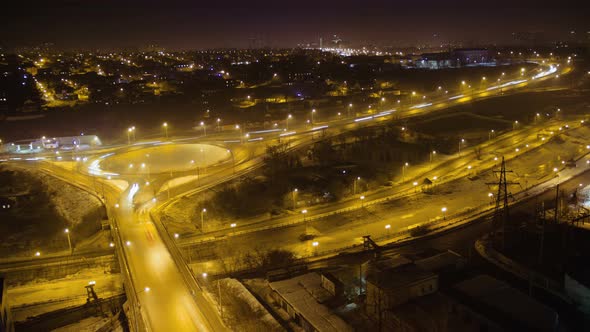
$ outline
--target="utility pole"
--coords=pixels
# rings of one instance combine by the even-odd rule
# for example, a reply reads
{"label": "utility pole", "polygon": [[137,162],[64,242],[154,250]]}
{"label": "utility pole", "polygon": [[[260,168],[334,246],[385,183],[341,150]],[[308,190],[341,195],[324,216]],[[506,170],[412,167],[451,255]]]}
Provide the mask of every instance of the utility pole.
{"label": "utility pole", "polygon": [[498,183],[486,183],[489,185],[498,185],[498,191],[496,197],[496,204],[493,216],[492,225],[492,238],[495,240],[498,229],[501,224],[502,232],[501,245],[504,250],[506,243],[506,234],[508,230],[509,208],[507,185],[517,185],[520,183],[514,182],[508,182],[506,178],[506,173],[511,173],[514,171],[507,171],[506,169],[504,156],[502,157],[501,168],[499,171],[494,171],[494,173],[498,173],[500,174]]}

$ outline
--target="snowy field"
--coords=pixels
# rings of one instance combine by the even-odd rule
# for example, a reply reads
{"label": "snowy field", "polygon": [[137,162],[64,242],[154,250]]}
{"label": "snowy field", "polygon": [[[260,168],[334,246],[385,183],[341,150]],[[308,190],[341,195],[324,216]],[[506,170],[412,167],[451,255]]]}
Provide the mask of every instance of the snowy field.
{"label": "snowy field", "polygon": [[101,268],[90,268],[65,278],[49,281],[43,280],[39,280],[23,285],[8,289],[9,302],[15,321],[21,321],[34,316],[64,308],[85,304],[87,296],[85,287],[91,282],[95,283],[95,291],[100,298],[104,298],[120,294],[124,292],[122,278],[120,274],[111,274],[107,273]]}
{"label": "snowy field", "polygon": [[2,171],[13,172],[13,181],[18,181],[19,185],[8,188],[6,193],[10,196],[10,190],[16,190],[24,195],[18,197],[14,208],[5,215],[5,220],[0,227],[0,231],[3,235],[1,244],[2,252],[8,256],[31,255],[36,251],[40,251],[44,254],[68,250],[67,238],[63,235],[65,227],[70,229],[73,242],[76,245],[97,235],[103,215],[102,204],[97,198],[65,182],[40,172],[33,171],[28,167],[20,167],[16,165],[2,165]]}
{"label": "snowy field", "polygon": [[197,172],[199,168],[207,167],[228,159],[232,156],[225,148],[206,144],[168,144],[139,149],[117,154],[104,158],[100,164],[100,168],[104,171],[112,172],[120,174],[152,174],[170,172],[193,171]]}
{"label": "snowy field", "polygon": [[[269,230],[230,237],[214,249],[215,254],[224,259],[196,262],[198,254],[193,256],[193,270],[213,273],[239,267],[241,257],[248,251],[280,248],[294,251],[297,256],[308,256],[314,253],[346,247],[362,243],[361,235],[369,234],[376,238],[387,236],[389,232],[394,233],[433,220],[450,219],[463,212],[492,207],[493,201],[489,194],[495,194],[498,188],[487,184],[498,182],[497,176],[489,169],[471,171],[478,176],[466,177],[435,186],[432,193],[420,193],[410,198],[405,198],[370,206],[363,209],[340,214],[308,223],[308,231],[316,236],[313,241],[319,243],[312,248],[310,241],[300,242],[299,235],[306,232],[304,224],[286,228]],[[590,129],[586,125],[581,127],[565,132],[538,148],[532,149],[507,162],[507,169],[514,171],[508,175],[508,180],[521,183],[508,189],[514,194],[544,182],[555,178],[556,170],[564,170],[566,160],[581,158],[578,162],[578,168],[588,168],[588,148]],[[444,217],[441,211],[442,207],[447,209]]]}

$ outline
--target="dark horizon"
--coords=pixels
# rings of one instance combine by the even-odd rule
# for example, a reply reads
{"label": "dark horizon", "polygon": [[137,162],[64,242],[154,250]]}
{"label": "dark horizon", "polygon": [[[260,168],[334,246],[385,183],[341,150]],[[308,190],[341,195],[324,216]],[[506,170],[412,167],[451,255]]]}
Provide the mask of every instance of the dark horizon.
{"label": "dark horizon", "polygon": [[[151,44],[170,49],[243,48],[251,46],[251,39],[256,39],[259,46],[270,47],[294,47],[301,43],[317,42],[320,36],[327,40],[333,35],[337,35],[352,45],[400,46],[425,44],[468,43],[474,39],[480,44],[509,43],[514,32],[541,32],[547,41],[589,38],[590,25],[583,19],[588,10],[570,1],[549,5],[540,5],[530,1],[516,5],[503,1],[488,3],[477,3],[461,0],[444,2],[426,0],[419,3],[392,4],[382,0],[368,0],[361,4],[351,0],[314,2],[306,0],[280,5],[270,1],[260,1],[246,5],[239,1],[199,4],[175,0],[162,3],[151,1],[145,3],[135,0],[122,2],[108,1],[54,1],[49,4],[12,4],[12,10],[4,11],[3,24],[4,35],[0,40],[0,44],[12,48],[35,46],[47,42],[53,43],[57,49],[108,49],[141,48]],[[571,31],[577,32],[573,37]]]}

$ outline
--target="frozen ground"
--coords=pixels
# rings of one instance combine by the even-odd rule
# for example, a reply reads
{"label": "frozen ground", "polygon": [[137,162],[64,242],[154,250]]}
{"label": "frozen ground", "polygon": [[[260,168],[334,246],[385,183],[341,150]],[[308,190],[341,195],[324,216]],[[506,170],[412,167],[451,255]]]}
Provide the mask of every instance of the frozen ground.
{"label": "frozen ground", "polygon": [[[242,283],[235,279],[226,278],[212,282],[209,286],[210,295],[219,307],[219,296],[221,293],[221,301],[223,309],[224,322],[229,326],[231,330],[238,331],[284,331],[282,327],[251,293],[246,289]],[[216,284],[220,281],[220,285]]]}
{"label": "frozen ground", "polygon": [[[16,205],[2,218],[6,218],[0,226],[0,233],[2,233],[1,252],[4,257],[31,256],[38,250],[44,254],[53,253],[68,250],[67,238],[64,232],[64,228],[69,228],[73,243],[76,248],[83,242],[94,243],[99,239],[100,222],[104,216],[101,202],[97,198],[78,188],[67,183],[40,172],[30,165],[23,167],[11,164],[4,164],[2,169],[14,171],[12,178],[23,186],[9,185],[24,195],[16,198]],[[10,187],[7,192],[10,196]]]}
{"label": "frozen ground", "polygon": [[[463,178],[435,186],[432,193],[419,193],[413,197],[370,206],[363,209],[337,215],[308,223],[308,232],[315,234],[318,245],[312,246],[310,241],[300,242],[299,235],[306,232],[303,222],[297,226],[232,236],[218,243],[214,251],[215,255],[224,259],[214,260],[207,258],[202,262],[196,263],[204,247],[198,247],[192,258],[194,271],[206,271],[210,273],[228,271],[240,267],[240,260],[244,253],[253,250],[269,250],[275,248],[281,248],[294,251],[298,256],[306,256],[350,246],[361,243],[361,235],[371,235],[375,238],[387,236],[389,232],[393,233],[432,220],[450,219],[461,212],[492,207],[493,201],[488,194],[496,195],[497,187],[487,183],[497,183],[497,177],[489,170],[479,170],[473,168],[471,179]],[[507,169],[514,171],[508,175],[508,180],[521,183],[509,187],[510,193],[516,193],[545,181],[552,179],[556,176],[554,169],[560,170],[565,168],[564,162],[572,158],[584,157],[577,163],[579,168],[588,168],[587,159],[590,130],[586,125],[566,132],[538,148],[531,149],[507,162]],[[441,212],[442,206],[447,208],[445,215]],[[451,172],[468,171],[459,169]],[[208,252],[212,244],[207,244]]]}
{"label": "frozen ground", "polygon": [[107,273],[101,268],[90,268],[65,278],[50,281],[40,280],[8,289],[9,302],[15,321],[20,321],[24,320],[28,317],[33,317],[48,312],[54,311],[60,309],[85,304],[87,296],[85,287],[92,281],[95,282],[95,291],[100,298],[104,298],[124,293],[123,288],[122,279],[120,274],[111,274]]}
{"label": "frozen ground", "polygon": [[168,190],[175,187],[194,181],[199,179],[199,175],[187,175],[189,176],[185,176],[172,179],[165,182],[160,188],[157,194],[159,194]]}
{"label": "frozen ground", "polygon": [[197,172],[199,168],[207,167],[228,159],[232,155],[224,148],[206,144],[176,144],[172,145],[162,145],[116,154],[107,158],[103,159],[100,165],[101,170],[121,174],[152,174],[170,172],[193,171]]}
{"label": "frozen ground", "polygon": [[[88,317],[74,324],[66,325],[52,331],[55,332],[92,332],[97,331],[104,326],[109,323],[110,318],[98,317]],[[108,331],[115,332],[124,332],[123,328],[120,326],[116,326],[115,328]]]}
{"label": "frozen ground", "polygon": [[38,174],[39,178],[47,185],[48,193],[58,212],[72,227],[77,226],[84,221],[88,212],[99,208],[102,204],[97,198],[73,186],[66,184],[62,181],[44,174]]}

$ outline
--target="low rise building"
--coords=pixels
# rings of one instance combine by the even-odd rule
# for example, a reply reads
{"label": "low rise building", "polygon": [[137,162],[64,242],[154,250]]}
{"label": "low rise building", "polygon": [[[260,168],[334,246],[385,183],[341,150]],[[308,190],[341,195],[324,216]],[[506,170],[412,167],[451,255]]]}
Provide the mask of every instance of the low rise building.
{"label": "low rise building", "polygon": [[329,272],[326,272],[321,274],[321,286],[325,289],[333,296],[337,297],[342,295],[344,291],[344,286],[343,284],[336,276]]}
{"label": "low rise building", "polygon": [[503,282],[487,275],[480,275],[455,284],[447,294],[452,300],[450,318],[462,318],[453,320],[461,323],[461,327],[455,326],[458,330],[503,331],[557,331],[559,326],[558,314],[550,308]]}
{"label": "low rise building", "polygon": [[383,321],[385,316],[396,307],[409,301],[416,298],[435,293],[438,289],[438,276],[431,272],[423,269],[412,263],[407,263],[390,267],[384,264],[375,263],[367,275],[366,286],[366,311],[369,316],[376,321]]}
{"label": "low rise building", "polygon": [[472,48],[461,48],[460,49],[456,49],[447,52],[431,53],[423,53],[419,58],[414,61],[416,68],[435,69],[453,68],[467,66],[484,66],[495,65],[495,59],[488,49]]}
{"label": "low rise building", "polygon": [[322,303],[323,303],[334,296],[322,286],[322,277],[316,273],[309,273],[290,279],[268,283],[273,292],[273,296],[275,300],[280,306],[289,316],[294,321],[306,331],[332,331],[336,332],[345,331],[352,331],[351,327]]}
{"label": "low rise building", "polygon": [[435,273],[439,276],[439,284],[447,284],[461,276],[461,272],[466,262],[465,258],[458,254],[452,251],[445,251],[432,256],[413,261],[416,265],[425,270]]}

